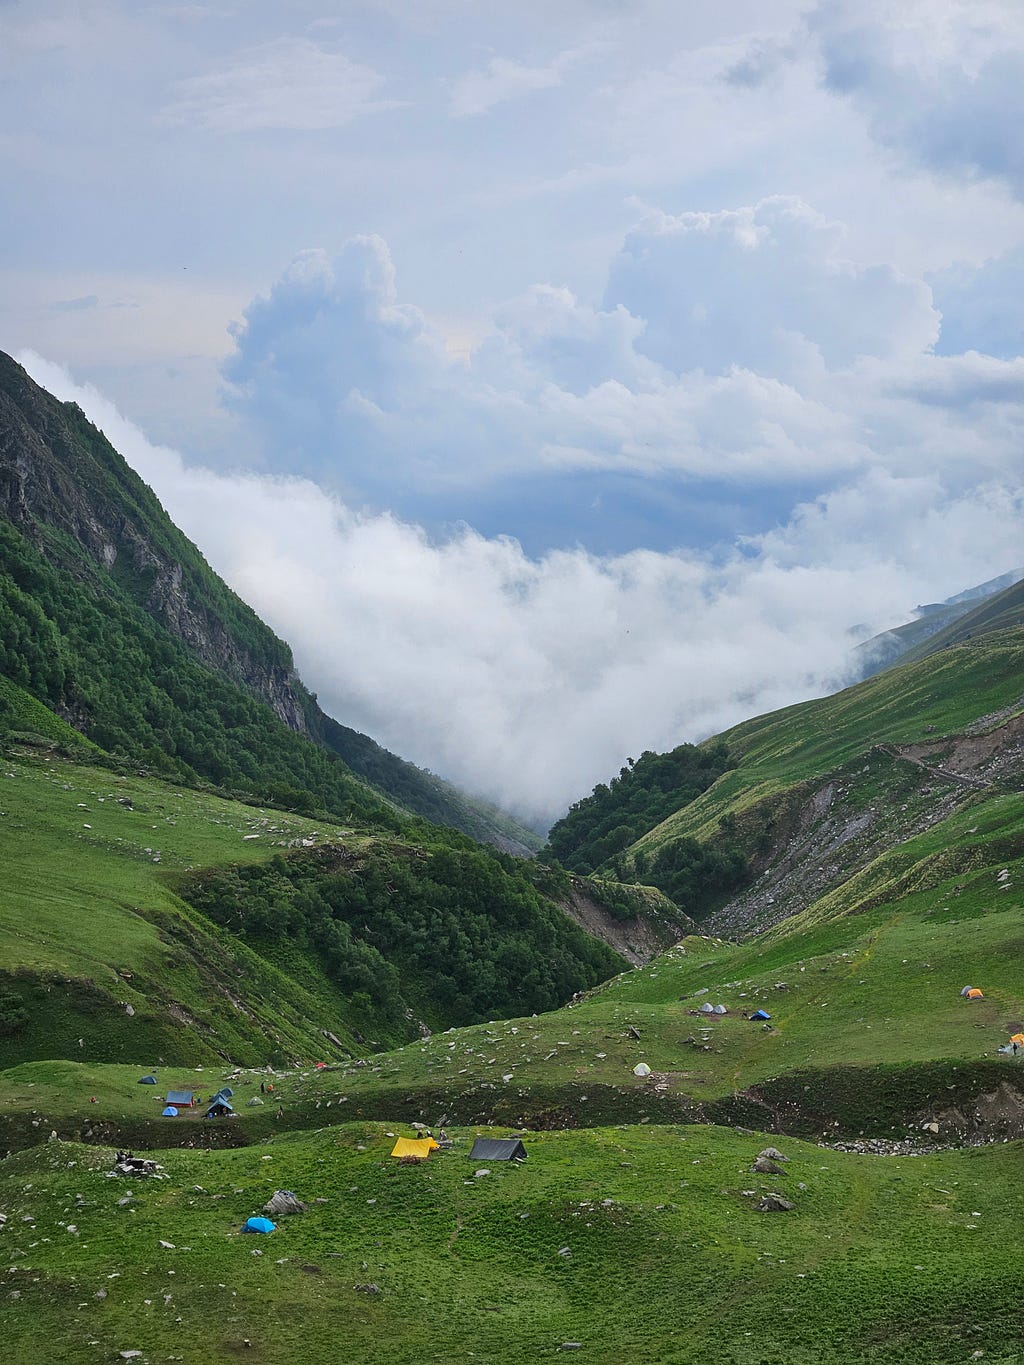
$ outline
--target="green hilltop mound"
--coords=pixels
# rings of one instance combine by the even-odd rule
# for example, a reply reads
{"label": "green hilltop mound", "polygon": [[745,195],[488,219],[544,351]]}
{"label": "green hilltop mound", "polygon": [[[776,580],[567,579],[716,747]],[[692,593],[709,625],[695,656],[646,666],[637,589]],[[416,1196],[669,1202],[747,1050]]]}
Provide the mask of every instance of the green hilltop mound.
{"label": "green hilltop mound", "polygon": [[427,1026],[447,1026],[525,1009],[547,1010],[617,971],[624,960],[573,920],[543,888],[544,870],[477,845],[464,835],[425,825],[398,835],[373,823],[317,820],[168,783],[124,764],[93,766],[41,742],[11,744],[0,755],[0,847],[5,875],[0,900],[0,1056],[7,1064],[27,1058],[217,1062],[325,1058],[403,1043]]}

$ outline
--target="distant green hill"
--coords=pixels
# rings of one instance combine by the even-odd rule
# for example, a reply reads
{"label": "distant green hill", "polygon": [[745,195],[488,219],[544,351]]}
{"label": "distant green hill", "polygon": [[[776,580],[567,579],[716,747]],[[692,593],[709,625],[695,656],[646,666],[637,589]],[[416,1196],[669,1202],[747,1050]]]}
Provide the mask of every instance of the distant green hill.
{"label": "distant green hill", "polygon": [[1024,625],[1024,581],[1014,584],[986,598],[927,639],[909,649],[901,662],[913,662],[980,635]]}
{"label": "distant green hill", "polygon": [[540,841],[510,818],[389,753],[370,739],[326,716],[295,673],[290,650],[210,569],[195,546],[174,526],[153,494],[74,404],[61,404],[43,390],[9,357],[0,353],[0,674],[24,688],[102,748],[142,758],[171,777],[202,778],[300,808],[312,801],[340,813],[357,808],[392,823],[390,804],[513,851],[528,852]]}
{"label": "distant green hill", "polygon": [[[918,607],[916,619],[874,636],[857,646],[853,653],[855,667],[854,680],[862,680],[896,664],[920,658],[933,651],[932,641],[951,637],[949,633],[958,621],[983,609],[1024,578],[1024,570],[1017,569],[957,594],[943,602]],[[1003,624],[1020,624],[1020,617],[1015,621],[1007,619]]]}

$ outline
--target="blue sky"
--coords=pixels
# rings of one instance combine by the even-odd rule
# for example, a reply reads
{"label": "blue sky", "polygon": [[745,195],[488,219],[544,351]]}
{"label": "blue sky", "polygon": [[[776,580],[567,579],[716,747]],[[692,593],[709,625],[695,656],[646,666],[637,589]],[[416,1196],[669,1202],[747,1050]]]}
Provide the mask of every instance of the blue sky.
{"label": "blue sky", "polygon": [[506,5],[455,0],[195,4],[0,0],[0,241],[0,344],[105,426],[220,571],[293,643],[301,670],[332,712],[415,760],[542,822],[643,748],[662,748],[836,684],[853,638],[1021,563],[1024,196],[1024,11],[1012,0],[724,0],[716,6],[622,0]]}

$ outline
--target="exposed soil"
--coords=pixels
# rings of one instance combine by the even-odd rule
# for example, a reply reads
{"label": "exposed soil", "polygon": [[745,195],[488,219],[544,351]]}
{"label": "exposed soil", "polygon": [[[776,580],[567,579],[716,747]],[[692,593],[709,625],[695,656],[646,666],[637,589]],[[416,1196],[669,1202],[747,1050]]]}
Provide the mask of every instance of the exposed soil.
{"label": "exposed soil", "polygon": [[559,903],[564,912],[587,932],[602,940],[634,967],[644,965],[693,929],[692,921],[682,914],[676,919],[653,912],[641,913],[630,919],[619,919],[582,892],[578,887],[573,887],[568,899]]}

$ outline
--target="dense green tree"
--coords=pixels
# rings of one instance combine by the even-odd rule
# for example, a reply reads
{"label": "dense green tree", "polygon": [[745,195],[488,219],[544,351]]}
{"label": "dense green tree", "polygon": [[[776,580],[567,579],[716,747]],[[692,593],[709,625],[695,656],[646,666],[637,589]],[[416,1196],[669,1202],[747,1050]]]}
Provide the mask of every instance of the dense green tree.
{"label": "dense green tree", "polygon": [[549,832],[546,852],[574,873],[590,873],[622,852],[680,808],[692,802],[732,765],[727,749],[719,743],[705,748],[684,743],[665,755],[647,751],[636,761],[631,760],[609,784],[598,784],[591,795],[574,804]]}

